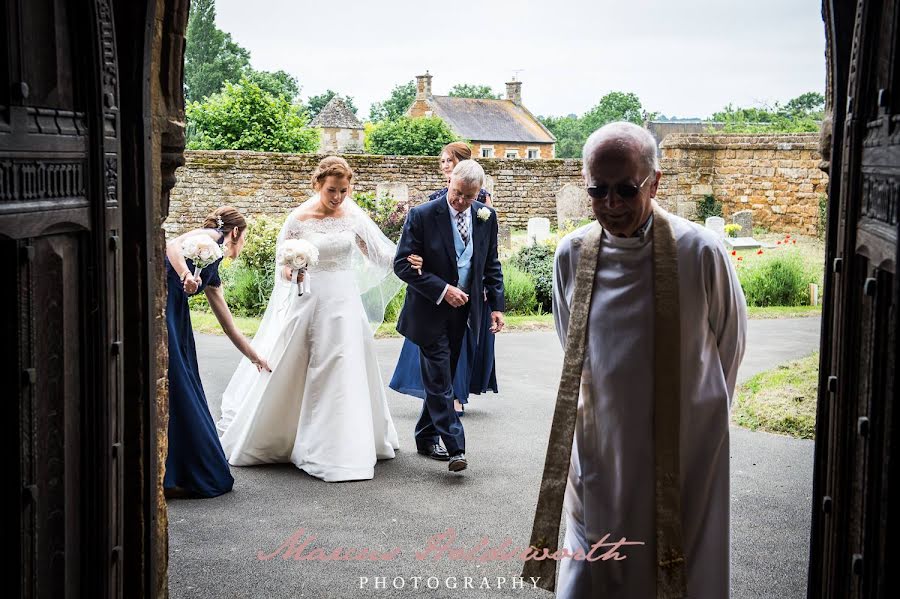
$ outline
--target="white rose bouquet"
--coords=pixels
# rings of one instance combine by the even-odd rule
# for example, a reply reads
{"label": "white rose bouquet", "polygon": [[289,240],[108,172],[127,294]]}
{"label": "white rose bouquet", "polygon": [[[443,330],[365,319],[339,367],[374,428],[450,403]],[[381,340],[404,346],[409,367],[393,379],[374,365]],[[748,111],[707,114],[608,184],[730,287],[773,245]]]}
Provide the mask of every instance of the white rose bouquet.
{"label": "white rose bouquet", "polygon": [[183,257],[187,260],[191,260],[194,265],[193,277],[197,277],[203,268],[212,264],[224,256],[220,245],[206,234],[196,234],[187,237],[182,241],[181,248]]}
{"label": "white rose bouquet", "polygon": [[285,266],[291,268],[293,272],[293,283],[298,285],[298,295],[302,296],[304,292],[310,290],[308,276],[304,278],[303,284],[298,283],[298,277],[300,273],[305,273],[308,267],[313,266],[318,262],[319,255],[318,248],[309,241],[301,239],[287,239],[279,247],[276,254],[276,261],[279,266]]}

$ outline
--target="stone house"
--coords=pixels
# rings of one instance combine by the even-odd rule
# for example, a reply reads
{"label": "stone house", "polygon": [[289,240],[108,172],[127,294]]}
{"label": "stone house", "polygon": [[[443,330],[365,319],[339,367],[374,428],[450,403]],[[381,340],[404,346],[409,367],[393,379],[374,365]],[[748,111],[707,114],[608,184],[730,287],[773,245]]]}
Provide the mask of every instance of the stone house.
{"label": "stone house", "polygon": [[363,153],[364,126],[338,96],[334,96],[308,125],[312,128],[318,128],[321,133],[321,140],[319,153],[333,154],[348,153]]}
{"label": "stone house", "polygon": [[512,158],[549,160],[555,158],[555,137],[522,103],[522,82],[516,80],[506,83],[506,99],[501,100],[464,98],[447,96],[436,96],[432,94],[432,75],[427,73],[416,77],[416,99],[405,114],[412,117],[437,116],[444,120],[455,134],[471,142],[474,158]]}

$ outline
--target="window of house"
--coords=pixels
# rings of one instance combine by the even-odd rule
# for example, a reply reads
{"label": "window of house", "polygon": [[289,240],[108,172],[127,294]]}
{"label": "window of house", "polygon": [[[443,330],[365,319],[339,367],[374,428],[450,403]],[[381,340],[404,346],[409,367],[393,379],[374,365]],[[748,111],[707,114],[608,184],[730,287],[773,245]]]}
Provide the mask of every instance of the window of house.
{"label": "window of house", "polygon": [[528,148],[527,153],[528,160],[529,159],[539,159],[540,157],[540,149],[538,148]]}
{"label": "window of house", "polygon": [[509,158],[514,159],[519,158],[519,153],[517,149],[509,149],[511,150],[506,150],[505,155],[506,158],[511,159]]}
{"label": "window of house", "polygon": [[494,150],[493,146],[482,146],[481,151],[481,158],[494,158]]}

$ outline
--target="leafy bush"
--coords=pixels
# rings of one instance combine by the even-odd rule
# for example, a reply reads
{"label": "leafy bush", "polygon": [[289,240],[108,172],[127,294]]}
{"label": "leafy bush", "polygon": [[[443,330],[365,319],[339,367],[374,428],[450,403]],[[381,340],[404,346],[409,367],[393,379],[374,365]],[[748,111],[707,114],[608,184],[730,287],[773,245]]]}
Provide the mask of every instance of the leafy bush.
{"label": "leafy bush", "polygon": [[807,305],[809,300],[809,284],[819,282],[820,274],[816,268],[805,261],[800,252],[794,250],[765,254],[744,264],[738,270],[738,276],[749,306],[794,306]]}
{"label": "leafy bush", "polygon": [[258,216],[249,219],[244,246],[239,259],[248,268],[261,270],[273,268],[275,258],[277,238],[282,224],[266,216]]}
{"label": "leafy bush", "polygon": [[391,300],[386,307],[384,317],[384,322],[396,322],[404,303],[407,290],[407,286],[404,284],[399,292]]}
{"label": "leafy bush", "polygon": [[377,195],[373,192],[355,193],[353,199],[360,207],[367,211],[369,215],[387,237],[395,243],[399,240],[410,206],[408,201],[399,201],[387,194]]}
{"label": "leafy bush", "polygon": [[547,244],[539,244],[523,247],[512,259],[512,263],[533,278],[538,305],[543,312],[552,312],[552,281],[553,259],[555,248]]}
{"label": "leafy bush", "polygon": [[256,83],[244,76],[237,84],[226,82],[222,91],[206,98],[202,102],[193,102],[186,107],[189,139],[187,145],[188,149],[220,150],[224,149],[308,153],[318,150],[320,133],[307,127],[308,117],[301,107],[293,104],[283,95],[274,95],[264,90]]}
{"label": "leafy bush", "polygon": [[387,120],[377,123],[368,129],[365,141],[365,150],[372,154],[395,155],[411,155],[438,156],[445,145],[458,139],[445,122],[438,117],[422,117],[412,118],[404,116],[394,120]]}
{"label": "leafy bush", "polygon": [[713,195],[705,195],[703,199],[697,203],[697,214],[698,220],[704,224],[707,218],[715,216],[722,217],[723,215],[721,202],[718,202]]}
{"label": "leafy bush", "polygon": [[256,270],[237,262],[229,269],[227,282],[223,278],[224,295],[231,311],[235,314],[241,316],[261,316],[264,312],[269,300],[274,282],[273,265],[265,270]]}
{"label": "leafy bush", "polygon": [[506,311],[511,314],[529,315],[538,312],[538,305],[536,295],[534,279],[528,274],[512,263],[505,263],[503,267],[504,291]]}

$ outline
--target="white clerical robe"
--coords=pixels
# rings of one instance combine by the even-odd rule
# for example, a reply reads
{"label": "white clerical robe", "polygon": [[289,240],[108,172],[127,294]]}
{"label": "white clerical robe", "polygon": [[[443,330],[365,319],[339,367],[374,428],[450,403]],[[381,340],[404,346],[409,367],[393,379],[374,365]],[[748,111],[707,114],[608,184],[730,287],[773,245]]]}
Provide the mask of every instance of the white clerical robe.
{"label": "white clerical robe", "polygon": [[[564,546],[571,551],[589,547],[609,532],[609,541],[642,541],[645,545],[626,546],[618,551],[627,559],[589,562],[562,559],[557,592],[558,598],[620,598],[653,599],[656,578],[654,436],[654,324],[652,230],[648,229],[643,237],[620,238],[603,233],[588,322],[585,361],[568,482],[565,497],[566,531]],[[676,216],[668,215],[677,245],[681,346],[668,348],[672,359],[681,361],[680,460],[684,550],[686,557],[687,596],[691,599],[726,599],[729,595],[730,512],[729,507],[729,413],[738,367],[743,356],[747,316],[745,298],[723,245],[709,230]],[[568,234],[558,245],[554,267],[554,319],[564,348],[581,244],[572,241],[585,237],[587,226]]]}

